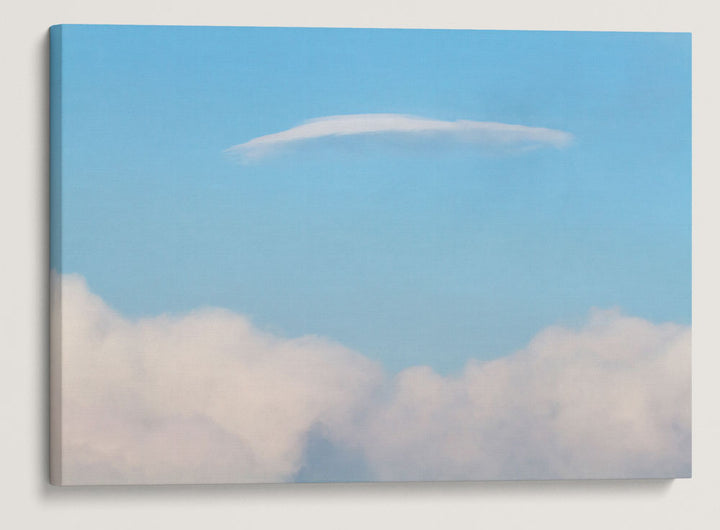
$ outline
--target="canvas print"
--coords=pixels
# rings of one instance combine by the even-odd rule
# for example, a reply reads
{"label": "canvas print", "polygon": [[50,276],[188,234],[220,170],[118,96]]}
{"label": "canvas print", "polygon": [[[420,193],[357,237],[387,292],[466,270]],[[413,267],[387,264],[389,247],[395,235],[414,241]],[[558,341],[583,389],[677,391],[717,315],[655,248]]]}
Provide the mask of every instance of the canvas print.
{"label": "canvas print", "polygon": [[64,485],[121,484],[511,480],[690,477],[691,471],[691,35],[667,33],[60,25],[51,28],[51,482]]}

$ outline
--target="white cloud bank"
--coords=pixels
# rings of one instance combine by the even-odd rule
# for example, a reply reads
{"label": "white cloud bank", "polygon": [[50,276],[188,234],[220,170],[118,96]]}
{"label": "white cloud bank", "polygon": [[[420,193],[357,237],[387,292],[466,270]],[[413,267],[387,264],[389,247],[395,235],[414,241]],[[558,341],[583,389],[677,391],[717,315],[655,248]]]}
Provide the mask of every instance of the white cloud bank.
{"label": "white cloud bank", "polygon": [[283,131],[258,137],[227,149],[229,153],[238,155],[246,161],[259,159],[274,153],[288,146],[312,140],[359,136],[381,140],[396,139],[420,143],[425,147],[435,144],[467,145],[494,150],[525,150],[545,146],[560,148],[572,142],[572,135],[567,132],[545,128],[490,122],[483,122],[467,120],[445,121],[407,115],[391,114],[357,114],[322,117],[306,121],[302,124]]}
{"label": "white cloud bank", "polygon": [[62,479],[65,484],[262,482],[291,480],[303,465],[308,435],[319,431],[335,445],[363,455],[367,467],[377,480],[645,477],[687,476],[690,471],[690,329],[674,324],[655,324],[612,311],[595,311],[582,329],[551,327],[539,334],[524,350],[492,362],[470,362],[458,377],[444,377],[425,367],[413,367],[389,378],[376,363],[331,341],[315,337],[281,339],[254,329],[245,317],[214,308],[179,316],[126,320],[89,291],[81,276],[62,276]]}

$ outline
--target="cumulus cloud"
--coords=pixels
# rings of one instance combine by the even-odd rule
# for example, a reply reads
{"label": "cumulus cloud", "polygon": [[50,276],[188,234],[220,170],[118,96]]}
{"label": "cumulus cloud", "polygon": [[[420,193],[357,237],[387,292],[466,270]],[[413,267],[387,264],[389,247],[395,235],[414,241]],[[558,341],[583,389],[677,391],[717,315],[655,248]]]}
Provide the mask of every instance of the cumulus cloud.
{"label": "cumulus cloud", "polygon": [[541,332],[523,351],[489,362],[471,361],[459,377],[442,377],[427,367],[416,367],[403,371],[392,381],[391,397],[377,407],[366,423],[356,434],[377,477],[382,480],[596,478],[661,477],[689,476],[690,470],[690,329],[672,324],[656,325],[642,319],[626,317],[615,311],[595,311],[581,330],[553,327]]}
{"label": "cumulus cloud", "polygon": [[82,277],[64,276],[61,289],[62,319],[62,477],[65,484],[93,483],[262,482],[287,480],[300,467],[307,434],[314,425],[326,425],[329,430],[343,428],[382,376],[376,364],[338,344],[316,337],[282,340],[255,329],[244,317],[218,309],[201,310],[181,317],[164,316],[130,321],[111,310],[101,299],[89,292]]}
{"label": "cumulus cloud", "polygon": [[244,160],[257,160],[289,146],[320,139],[357,138],[371,139],[383,142],[400,139],[410,143],[418,143],[426,147],[434,145],[463,145],[495,150],[525,150],[545,146],[560,148],[569,144],[573,138],[570,133],[546,128],[491,122],[483,122],[468,120],[444,121],[408,115],[390,114],[356,114],[331,116],[312,119],[286,130],[254,138],[244,143],[229,148],[227,152],[238,155]]}
{"label": "cumulus cloud", "polygon": [[[176,317],[164,316],[131,320],[113,311],[88,289],[81,276],[62,276],[62,482],[68,484],[118,483],[269,482],[316,476],[338,480],[358,478],[325,470],[314,473],[308,466],[322,461],[326,445],[333,450],[328,461],[378,480],[646,477],[688,476],[690,469],[690,328],[673,324],[655,324],[614,311],[595,311],[582,328],[552,327],[542,331],[524,350],[490,362],[471,361],[457,376],[443,376],[426,367],[411,367],[390,378],[376,363],[332,341],[316,337],[282,339],[257,330],[245,317],[220,309],[207,309]],[[352,467],[342,463],[343,454],[353,456]]]}

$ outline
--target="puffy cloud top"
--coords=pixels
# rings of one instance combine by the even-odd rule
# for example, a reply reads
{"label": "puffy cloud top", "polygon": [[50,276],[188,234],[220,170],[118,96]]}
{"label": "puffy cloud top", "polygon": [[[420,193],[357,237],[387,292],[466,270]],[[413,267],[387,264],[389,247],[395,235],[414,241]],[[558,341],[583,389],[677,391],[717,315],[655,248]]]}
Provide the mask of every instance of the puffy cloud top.
{"label": "puffy cloud top", "polygon": [[[614,311],[595,311],[582,328],[552,327],[540,332],[524,350],[490,362],[470,361],[457,376],[443,376],[424,366],[411,367],[390,378],[377,363],[334,342],[319,337],[279,338],[256,329],[245,317],[224,310],[207,309],[176,317],[163,316],[131,320],[122,317],[89,291],[81,276],[57,276],[55,302],[62,306],[62,479],[65,484],[266,482],[291,480],[306,463],[307,438],[320,434],[334,446],[361,455],[371,476],[379,480],[647,477],[678,477],[690,474],[690,329],[676,324],[655,324]],[[353,480],[352,476],[338,476],[336,480]]]}

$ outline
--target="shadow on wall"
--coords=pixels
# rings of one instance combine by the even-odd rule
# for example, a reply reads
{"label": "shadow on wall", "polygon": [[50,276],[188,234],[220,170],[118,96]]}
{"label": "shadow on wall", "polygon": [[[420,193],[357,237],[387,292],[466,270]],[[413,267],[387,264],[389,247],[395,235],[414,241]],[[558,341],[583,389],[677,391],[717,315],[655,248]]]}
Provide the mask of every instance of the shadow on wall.
{"label": "shadow on wall", "polygon": [[290,500],[323,498],[330,499],[355,498],[359,500],[386,499],[390,497],[406,499],[408,494],[418,499],[435,497],[439,495],[451,495],[455,498],[493,498],[513,496],[521,498],[549,499],[559,497],[573,497],[614,498],[627,496],[660,499],[670,491],[673,480],[646,479],[642,480],[582,480],[536,481],[373,483],[231,485],[174,485],[152,486],[92,486],[54,487],[46,483],[43,489],[43,498],[49,502],[105,502],[109,500],[123,502],[127,501],[152,503],[164,499],[198,499],[211,498],[216,500],[259,499],[286,502]]}

